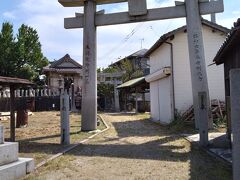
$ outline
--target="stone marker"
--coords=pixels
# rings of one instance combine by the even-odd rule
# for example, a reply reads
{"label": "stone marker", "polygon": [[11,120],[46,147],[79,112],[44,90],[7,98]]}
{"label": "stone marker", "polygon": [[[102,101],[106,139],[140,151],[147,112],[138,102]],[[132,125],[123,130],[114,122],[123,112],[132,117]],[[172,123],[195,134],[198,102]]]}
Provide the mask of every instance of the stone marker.
{"label": "stone marker", "polygon": [[61,144],[67,145],[70,144],[70,135],[69,118],[69,95],[68,95],[66,90],[65,89],[64,94],[61,94],[60,106],[61,110]]}

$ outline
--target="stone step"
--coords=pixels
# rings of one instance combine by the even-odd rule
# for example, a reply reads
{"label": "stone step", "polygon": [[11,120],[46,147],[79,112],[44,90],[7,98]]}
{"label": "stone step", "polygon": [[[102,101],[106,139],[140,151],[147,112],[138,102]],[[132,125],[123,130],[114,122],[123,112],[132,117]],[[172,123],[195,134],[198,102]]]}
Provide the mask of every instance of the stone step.
{"label": "stone step", "polygon": [[11,163],[6,165],[0,166],[0,179],[3,180],[15,180],[25,176],[27,174],[31,172],[33,172],[34,168],[34,162],[32,158],[19,158],[18,161]]}
{"label": "stone step", "polygon": [[18,143],[16,142],[5,142],[4,144],[0,144],[0,166],[3,165],[11,163],[18,160]]}

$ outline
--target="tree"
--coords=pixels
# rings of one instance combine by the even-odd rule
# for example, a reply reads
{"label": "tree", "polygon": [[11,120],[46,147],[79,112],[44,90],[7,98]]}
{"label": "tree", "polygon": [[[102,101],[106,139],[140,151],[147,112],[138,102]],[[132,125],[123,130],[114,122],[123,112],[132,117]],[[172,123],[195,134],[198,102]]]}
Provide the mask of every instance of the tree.
{"label": "tree", "polygon": [[17,36],[16,51],[17,59],[18,57],[19,74],[23,74],[22,75],[21,77],[33,80],[37,78],[42,67],[46,66],[48,64],[48,60],[44,57],[41,51],[41,44],[40,44],[38,35],[36,30],[23,24],[19,29]]}
{"label": "tree", "polygon": [[140,77],[144,75],[143,70],[138,67],[139,66],[135,67],[134,66],[131,62],[130,60],[126,59],[122,61],[120,66],[119,69],[121,69],[124,73],[122,77],[122,81],[125,82],[130,80],[136,78]]}
{"label": "tree", "polygon": [[16,60],[13,53],[15,48],[14,49],[15,43],[15,39],[13,33],[13,26],[9,23],[3,23],[0,35],[0,74],[2,76],[13,76],[16,66]]}
{"label": "tree", "polygon": [[1,45],[4,44],[4,46],[1,46],[0,53],[1,51],[0,58],[0,64],[1,68],[0,75],[4,76],[8,76],[28,79],[32,81],[37,81],[42,67],[47,66],[48,62],[47,58],[43,56],[40,43],[39,38],[37,31],[30,27],[23,24],[18,30],[18,35],[17,33],[16,39],[13,35],[13,26],[9,23],[3,23],[2,30],[0,35],[0,39]]}

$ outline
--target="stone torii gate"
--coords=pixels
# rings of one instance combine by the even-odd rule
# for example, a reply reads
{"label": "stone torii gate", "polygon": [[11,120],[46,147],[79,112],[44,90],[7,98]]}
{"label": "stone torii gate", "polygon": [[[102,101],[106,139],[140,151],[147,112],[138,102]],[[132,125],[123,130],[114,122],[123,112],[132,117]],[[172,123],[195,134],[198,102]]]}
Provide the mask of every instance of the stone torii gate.
{"label": "stone torii gate", "polygon": [[[185,0],[185,2],[175,2],[175,6],[162,8],[147,9],[147,5],[146,0],[58,0],[64,7],[75,7],[84,6],[84,14],[76,13],[76,17],[66,18],[64,20],[64,26],[66,29],[77,28],[84,28],[83,41],[83,82],[84,84],[82,94],[82,130],[87,131],[96,129],[97,109],[97,85],[96,62],[96,27],[101,26],[148,21],[159,20],[174,18],[186,17],[187,22],[188,42],[192,81],[193,97],[195,119],[199,128],[200,138],[200,143],[203,147],[208,145],[208,130],[209,108],[209,104],[210,104],[204,51],[201,20],[201,15],[222,12],[224,11],[223,0],[210,1],[208,0]],[[124,2],[128,1],[129,12],[125,12],[106,14],[102,11],[96,12],[96,6],[100,4],[106,4]]]}

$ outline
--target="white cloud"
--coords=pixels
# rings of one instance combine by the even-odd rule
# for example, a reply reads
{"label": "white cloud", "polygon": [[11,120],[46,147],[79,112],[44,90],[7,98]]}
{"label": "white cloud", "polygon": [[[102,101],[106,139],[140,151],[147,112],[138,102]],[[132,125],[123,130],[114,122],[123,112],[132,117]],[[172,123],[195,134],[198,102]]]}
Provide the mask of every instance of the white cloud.
{"label": "white cloud", "polygon": [[11,19],[15,19],[17,17],[13,14],[15,13],[9,12],[4,12],[3,15],[5,18]]}
{"label": "white cloud", "polygon": [[239,15],[240,13],[240,11],[233,11],[232,14],[235,15]]}

